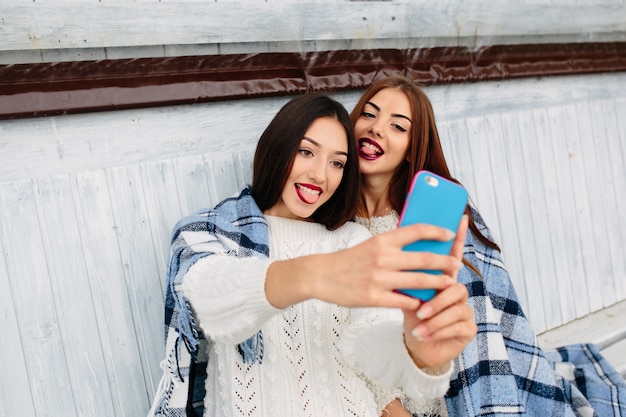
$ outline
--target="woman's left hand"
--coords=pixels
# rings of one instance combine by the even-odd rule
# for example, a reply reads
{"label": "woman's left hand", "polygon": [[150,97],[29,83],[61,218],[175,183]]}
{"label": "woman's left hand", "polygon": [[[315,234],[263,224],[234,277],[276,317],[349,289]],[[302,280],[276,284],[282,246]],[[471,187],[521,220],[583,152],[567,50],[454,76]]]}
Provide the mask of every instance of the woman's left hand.
{"label": "woman's left hand", "polygon": [[404,316],[404,336],[406,347],[417,366],[421,368],[442,366],[458,356],[475,335],[477,330],[473,315],[473,309],[467,304],[468,296],[467,288],[463,284],[455,283],[439,293],[432,299],[416,310],[403,310]]}
{"label": "woman's left hand", "polygon": [[[459,355],[476,334],[477,327],[474,321],[473,310],[468,303],[468,292],[466,286],[457,282],[438,292],[436,296],[415,310],[403,310],[404,316],[404,336],[406,346],[411,356],[418,367],[438,367],[446,364]],[[466,216],[462,220],[456,235],[451,254],[462,261],[464,244],[468,222]],[[456,280],[459,271],[443,271]]]}

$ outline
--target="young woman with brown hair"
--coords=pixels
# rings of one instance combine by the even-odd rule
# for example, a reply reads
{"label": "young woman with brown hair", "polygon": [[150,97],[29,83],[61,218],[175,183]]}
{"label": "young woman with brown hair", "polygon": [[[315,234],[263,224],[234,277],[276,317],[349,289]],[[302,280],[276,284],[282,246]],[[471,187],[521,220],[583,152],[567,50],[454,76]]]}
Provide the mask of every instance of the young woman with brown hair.
{"label": "young woman with brown hair", "polygon": [[[476,335],[455,360],[455,369],[444,403],[440,404],[439,415],[453,417],[484,416],[566,416],[581,415],[594,409],[601,415],[621,415],[617,411],[626,407],[624,384],[607,375],[617,373],[607,371],[597,350],[589,346],[573,346],[562,350],[563,355],[579,356],[588,370],[604,369],[586,380],[581,391],[553,369],[555,362],[549,362],[538,345],[534,332],[524,313],[501,257],[500,250],[471,199],[465,211],[469,219],[469,229],[466,237],[463,262],[467,267],[460,270],[457,280],[467,286],[478,330]],[[444,156],[431,103],[422,89],[407,77],[399,75],[385,78],[373,83],[363,94],[351,113],[358,149],[362,183],[356,219],[376,235],[395,229],[414,175],[421,170],[427,170],[458,183],[451,174]],[[410,415],[396,399],[387,408],[390,417],[398,417]],[[416,327],[424,340],[438,334],[429,321]],[[573,363],[561,364],[561,369],[574,369]],[[590,357],[599,358],[595,363],[586,363]]]}

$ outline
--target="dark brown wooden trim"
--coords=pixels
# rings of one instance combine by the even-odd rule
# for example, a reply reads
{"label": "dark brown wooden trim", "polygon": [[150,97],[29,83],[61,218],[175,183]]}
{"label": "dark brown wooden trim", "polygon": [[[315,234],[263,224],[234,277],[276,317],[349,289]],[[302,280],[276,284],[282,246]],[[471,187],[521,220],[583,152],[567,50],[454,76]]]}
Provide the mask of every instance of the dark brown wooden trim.
{"label": "dark brown wooden trim", "polygon": [[309,90],[328,91],[341,91],[366,88],[372,81],[382,76],[399,72],[407,74],[424,85],[506,79],[510,78],[626,71],[626,42],[602,43],[532,44],[524,45],[497,45],[471,49],[464,47],[444,47],[400,50],[396,49],[326,51],[306,53],[273,53],[147,58],[10,65],[0,66],[0,119],[5,119],[167,105],[302,93]]}

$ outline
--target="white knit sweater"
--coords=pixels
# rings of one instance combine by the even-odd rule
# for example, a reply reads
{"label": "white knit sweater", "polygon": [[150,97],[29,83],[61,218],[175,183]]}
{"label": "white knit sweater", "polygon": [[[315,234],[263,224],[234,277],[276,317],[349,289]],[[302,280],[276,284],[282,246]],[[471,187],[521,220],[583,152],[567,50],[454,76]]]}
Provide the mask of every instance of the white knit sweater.
{"label": "white knit sweater", "polygon": [[[404,345],[401,311],[388,309],[349,309],[317,300],[310,300],[283,310],[272,307],[266,299],[264,289],[266,270],[272,260],[292,258],[313,253],[326,253],[350,247],[372,236],[360,225],[349,223],[332,233],[321,225],[266,215],[269,227],[270,259],[238,258],[215,255],[201,259],[191,268],[183,283],[183,289],[206,336],[210,339],[205,402],[205,416],[320,416],[379,417],[386,403],[399,396],[410,411],[419,412],[432,410],[433,398],[442,397],[448,387],[451,370],[441,375],[427,375],[413,364]],[[262,363],[244,364],[235,345],[255,334],[262,329],[265,345]]]}

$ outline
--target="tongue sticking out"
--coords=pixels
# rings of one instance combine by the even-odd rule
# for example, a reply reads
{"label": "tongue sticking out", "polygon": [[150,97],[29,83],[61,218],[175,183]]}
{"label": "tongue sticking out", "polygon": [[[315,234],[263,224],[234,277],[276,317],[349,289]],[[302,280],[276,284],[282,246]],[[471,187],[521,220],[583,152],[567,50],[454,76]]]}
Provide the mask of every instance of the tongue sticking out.
{"label": "tongue sticking out", "polygon": [[364,155],[373,157],[377,155],[377,151],[376,150],[366,146],[365,146],[361,148],[361,153],[365,154]]}
{"label": "tongue sticking out", "polygon": [[360,141],[359,153],[363,156],[369,159],[374,159],[383,154],[383,152],[377,144],[367,140]]}
{"label": "tongue sticking out", "polygon": [[300,199],[309,204],[314,204],[319,199],[320,195],[321,194],[317,191],[309,189],[309,188],[298,185],[296,188]]}

